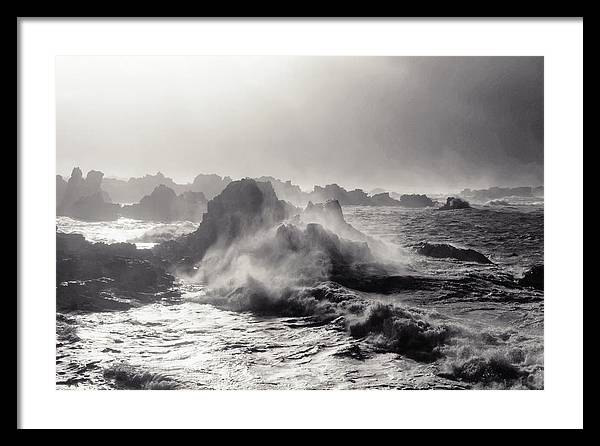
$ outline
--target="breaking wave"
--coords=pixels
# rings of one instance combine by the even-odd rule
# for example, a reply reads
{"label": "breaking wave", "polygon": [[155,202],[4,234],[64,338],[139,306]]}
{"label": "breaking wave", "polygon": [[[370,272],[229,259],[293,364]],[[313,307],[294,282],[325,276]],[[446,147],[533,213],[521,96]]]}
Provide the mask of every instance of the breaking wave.
{"label": "breaking wave", "polygon": [[173,390],[181,387],[179,383],[172,378],[160,373],[156,373],[141,369],[125,363],[119,363],[111,366],[105,369],[103,374],[105,379],[113,380],[116,386],[121,389],[142,390]]}

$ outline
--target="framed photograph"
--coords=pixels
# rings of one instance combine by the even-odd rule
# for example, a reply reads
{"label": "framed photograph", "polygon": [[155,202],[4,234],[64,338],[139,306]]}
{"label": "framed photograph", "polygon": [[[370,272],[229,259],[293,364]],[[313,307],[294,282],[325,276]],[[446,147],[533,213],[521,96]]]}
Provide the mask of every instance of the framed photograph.
{"label": "framed photograph", "polygon": [[441,427],[583,427],[582,312],[583,19],[545,20],[198,20],[18,19],[18,427],[316,427],[320,428]]}

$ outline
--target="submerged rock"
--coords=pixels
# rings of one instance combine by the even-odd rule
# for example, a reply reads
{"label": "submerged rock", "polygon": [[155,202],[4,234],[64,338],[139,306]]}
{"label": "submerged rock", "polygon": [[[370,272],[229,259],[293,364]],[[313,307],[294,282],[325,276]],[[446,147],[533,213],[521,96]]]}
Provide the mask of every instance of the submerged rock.
{"label": "submerged rock", "polygon": [[425,256],[437,258],[450,258],[462,261],[482,263],[483,264],[491,264],[493,263],[485,256],[477,251],[470,249],[457,248],[448,244],[439,244],[429,243],[425,242],[417,247],[417,253]]}
{"label": "submerged rock", "polygon": [[471,207],[469,203],[467,201],[460,198],[454,197],[448,197],[446,202],[447,203],[437,209],[439,210],[443,210],[464,209],[469,208]]}
{"label": "submerged rock", "polygon": [[524,276],[518,280],[519,285],[531,287],[541,290],[545,289],[544,288],[544,265],[535,265],[524,273]]}

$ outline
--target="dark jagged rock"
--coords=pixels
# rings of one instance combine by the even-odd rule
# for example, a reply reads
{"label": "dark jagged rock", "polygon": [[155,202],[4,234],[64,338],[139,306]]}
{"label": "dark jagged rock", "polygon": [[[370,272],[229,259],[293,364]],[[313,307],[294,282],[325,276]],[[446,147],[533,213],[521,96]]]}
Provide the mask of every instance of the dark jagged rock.
{"label": "dark jagged rock", "polygon": [[227,246],[240,237],[252,234],[259,230],[273,227],[289,217],[290,205],[278,199],[270,183],[261,183],[251,179],[244,179],[229,183],[223,192],[208,202],[206,212],[198,229],[192,233],[154,247],[157,254],[178,263],[190,264],[202,259],[209,247],[217,243],[221,246]]}
{"label": "dark jagged rock", "polygon": [[518,280],[518,283],[523,286],[533,287],[540,290],[544,289],[544,265],[536,265],[531,268],[525,272],[522,278]]}
{"label": "dark jagged rock", "polygon": [[65,183],[61,176],[57,176],[57,215],[67,216],[83,220],[95,221],[104,220],[115,220],[120,206],[110,203],[110,197],[101,187],[103,176],[102,172],[90,170],[84,180],[81,170],[77,167],[73,169],[70,179]]}
{"label": "dark jagged rock", "polygon": [[435,202],[428,197],[424,194],[402,194],[398,200],[400,204],[400,206],[414,208],[421,208],[426,207],[435,206]]}
{"label": "dark jagged rock", "polygon": [[192,192],[188,191],[178,196],[175,193],[171,188],[161,184],[155,188],[151,194],[142,198],[140,202],[136,204],[123,206],[122,211],[122,215],[135,219],[168,222],[182,220],[187,220],[196,222],[201,221],[203,213],[206,211],[206,205],[207,201],[202,192]]}
{"label": "dark jagged rock", "polygon": [[437,258],[450,258],[462,261],[482,263],[483,264],[492,264],[492,262],[484,255],[472,249],[467,249],[457,248],[448,244],[442,244],[424,243],[417,247],[417,253],[425,256]]}
{"label": "dark jagged rock", "polygon": [[90,243],[79,234],[56,233],[57,249],[57,309],[63,311],[101,311],[127,308],[144,303],[151,302],[172,294],[171,289],[174,279],[160,264],[161,262],[149,250],[137,250],[134,244],[118,243],[109,245],[102,243]]}
{"label": "dark jagged rock", "polygon": [[447,203],[437,209],[440,210],[444,210],[465,209],[470,208],[470,204],[466,201],[460,198],[454,197],[448,197],[446,202]]}

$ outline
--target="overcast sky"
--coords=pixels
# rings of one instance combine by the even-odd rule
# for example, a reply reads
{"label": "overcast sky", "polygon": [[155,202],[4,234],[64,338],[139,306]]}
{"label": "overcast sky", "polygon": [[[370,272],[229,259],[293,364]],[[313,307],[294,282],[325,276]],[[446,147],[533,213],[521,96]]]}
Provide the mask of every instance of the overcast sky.
{"label": "overcast sky", "polygon": [[103,171],[107,176],[130,177],[160,171],[180,182],[191,181],[197,173],[214,173],[236,177],[270,175],[299,184],[305,189],[334,182],[349,188],[360,187],[369,190],[376,187],[403,192],[440,192],[497,185],[539,185],[543,183],[543,57],[275,57],[137,56],[115,57],[69,56],[57,57],[57,173],[68,174],[74,166]]}

